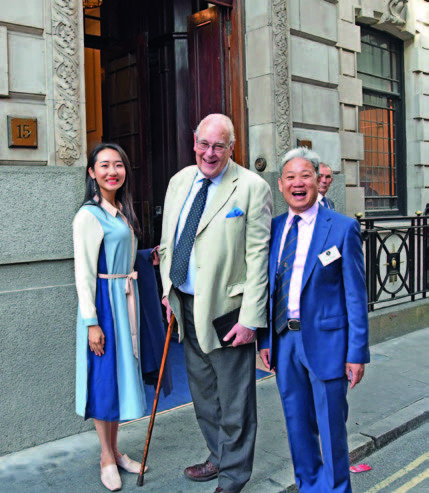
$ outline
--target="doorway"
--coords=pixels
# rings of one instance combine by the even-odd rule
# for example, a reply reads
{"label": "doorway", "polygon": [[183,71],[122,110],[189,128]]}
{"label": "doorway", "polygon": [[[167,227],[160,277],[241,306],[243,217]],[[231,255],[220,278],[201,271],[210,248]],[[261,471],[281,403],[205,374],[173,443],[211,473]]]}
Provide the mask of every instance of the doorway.
{"label": "doorway", "polygon": [[217,112],[226,114],[232,118],[236,131],[235,161],[247,166],[247,113],[245,103],[242,16],[241,1],[223,0],[208,2],[200,0],[159,0],[155,2],[142,2],[138,0],[130,0],[125,4],[116,0],[104,0],[101,7],[84,11],[85,33],[85,66],[87,113],[87,141],[89,150],[100,141],[116,142],[124,148],[130,158],[135,176],[134,206],[143,230],[143,239],[139,248],[147,248],[160,243],[164,197],[170,178],[180,169],[195,162],[192,133],[199,121],[207,114]]}

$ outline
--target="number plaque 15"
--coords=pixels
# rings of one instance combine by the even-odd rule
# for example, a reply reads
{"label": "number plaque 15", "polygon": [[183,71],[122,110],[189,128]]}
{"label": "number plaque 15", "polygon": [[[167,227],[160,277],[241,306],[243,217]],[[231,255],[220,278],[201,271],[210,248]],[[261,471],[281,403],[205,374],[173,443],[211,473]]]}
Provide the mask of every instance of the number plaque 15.
{"label": "number plaque 15", "polygon": [[38,148],[37,131],[37,118],[21,118],[8,116],[8,140],[9,148]]}

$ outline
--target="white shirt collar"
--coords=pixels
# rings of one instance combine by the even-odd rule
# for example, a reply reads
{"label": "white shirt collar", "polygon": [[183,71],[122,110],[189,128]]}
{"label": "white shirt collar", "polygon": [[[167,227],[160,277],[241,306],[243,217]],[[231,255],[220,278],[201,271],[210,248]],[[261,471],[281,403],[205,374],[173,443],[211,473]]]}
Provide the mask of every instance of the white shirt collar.
{"label": "white shirt collar", "polygon": [[[219,175],[215,177],[210,179],[213,184],[217,186],[221,183],[223,177],[227,170],[229,166],[229,160],[227,164],[224,168]],[[207,177],[200,171],[199,167],[197,173],[196,177],[195,182],[198,182],[202,180]]]}
{"label": "white shirt collar", "polygon": [[[311,224],[315,219],[317,215],[319,207],[319,203],[317,200],[310,208],[305,211],[301,213],[299,213],[299,215],[307,224]],[[290,208],[287,220],[288,225],[292,222],[293,218],[296,214]]]}

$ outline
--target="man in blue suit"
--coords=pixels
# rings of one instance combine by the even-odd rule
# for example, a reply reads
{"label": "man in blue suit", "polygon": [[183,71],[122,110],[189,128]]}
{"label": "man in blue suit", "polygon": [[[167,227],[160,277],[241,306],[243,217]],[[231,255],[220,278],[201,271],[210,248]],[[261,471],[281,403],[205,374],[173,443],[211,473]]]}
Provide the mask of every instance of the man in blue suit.
{"label": "man in blue suit", "polygon": [[269,299],[269,329],[260,331],[258,343],[262,360],[267,368],[274,368],[285,416],[296,481],[301,493],[351,492],[346,424],[348,409],[346,396],[349,381],[352,389],[364,376],[364,365],[369,362],[367,300],[362,245],[359,222],[319,205],[318,200],[318,174],[319,156],[305,148],[297,148],[288,152],[282,160],[279,187],[289,207],[289,212],[275,218],[272,223],[269,269],[270,294]]}

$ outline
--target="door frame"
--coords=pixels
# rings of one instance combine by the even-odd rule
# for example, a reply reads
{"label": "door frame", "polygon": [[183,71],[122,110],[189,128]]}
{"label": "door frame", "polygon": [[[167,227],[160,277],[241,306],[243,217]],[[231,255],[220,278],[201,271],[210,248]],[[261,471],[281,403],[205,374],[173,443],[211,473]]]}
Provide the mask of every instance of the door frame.
{"label": "door frame", "polygon": [[234,149],[234,156],[236,161],[244,167],[249,168],[248,127],[247,90],[245,62],[245,48],[244,0],[235,0],[233,9],[229,9],[231,25],[230,46],[230,51],[234,55],[230,57],[230,70],[231,92],[230,96],[231,106],[229,110],[234,126],[236,134],[236,141]]}
{"label": "door frame", "polygon": [[225,68],[224,79],[224,92],[225,104],[224,113],[230,117],[234,125],[236,139],[233,155],[235,162],[249,169],[248,126],[247,89],[245,63],[244,0],[218,0],[211,2],[216,6],[223,11],[221,13],[223,25],[222,32],[224,49],[223,56],[223,63]]}

